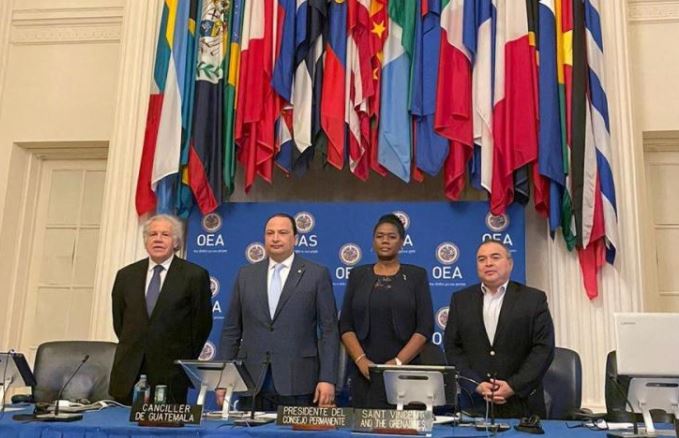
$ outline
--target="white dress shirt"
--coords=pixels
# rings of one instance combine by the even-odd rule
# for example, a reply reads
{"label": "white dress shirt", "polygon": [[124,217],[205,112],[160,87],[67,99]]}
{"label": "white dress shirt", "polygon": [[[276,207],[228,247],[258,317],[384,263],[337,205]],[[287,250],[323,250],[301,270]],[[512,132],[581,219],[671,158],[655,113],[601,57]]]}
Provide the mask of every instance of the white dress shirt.
{"label": "white dress shirt", "polygon": [[[295,256],[294,252],[290,256],[281,263],[283,266],[279,273],[280,275],[281,285],[283,289],[288,276]],[[275,265],[280,264],[269,257],[269,262],[267,278],[267,293],[270,287]]]}
{"label": "white dress shirt", "polygon": [[488,288],[482,283],[481,288],[484,296],[483,299],[483,318],[484,324],[489,341],[492,346],[494,339],[503,302],[508,282],[507,281],[497,289],[495,293],[490,292]]}
{"label": "white dress shirt", "polygon": [[[160,273],[160,288],[161,292],[168,271],[172,261],[174,257],[174,253],[170,257],[160,264],[164,269]],[[158,264],[154,262],[149,258],[149,266],[147,271],[145,287],[145,296],[146,294],[154,272],[154,269]]]}

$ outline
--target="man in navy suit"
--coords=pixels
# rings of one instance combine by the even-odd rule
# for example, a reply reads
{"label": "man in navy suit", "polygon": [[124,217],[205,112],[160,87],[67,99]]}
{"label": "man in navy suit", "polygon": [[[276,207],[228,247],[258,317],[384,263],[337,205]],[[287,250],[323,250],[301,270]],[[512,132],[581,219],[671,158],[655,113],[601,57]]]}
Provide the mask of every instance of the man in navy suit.
{"label": "man in navy suit", "polygon": [[297,233],[295,220],[287,214],[277,214],[268,219],[265,226],[265,247],[268,259],[241,268],[237,276],[226,316],[221,340],[220,355],[226,360],[241,359],[260,391],[256,409],[275,410],[278,405],[331,405],[334,400],[334,387],[337,377],[339,339],[336,307],[330,277],[326,268],[294,254],[295,237]]}
{"label": "man in navy suit", "polygon": [[497,417],[521,417],[534,414],[545,417],[545,407],[542,380],[554,357],[554,328],[545,293],[509,280],[514,263],[508,248],[498,241],[488,240],[479,245],[476,257],[478,275],[481,283],[452,294],[444,340],[448,363],[457,367],[460,375],[477,381],[470,389],[474,391],[475,411],[484,412],[483,402],[493,403]]}
{"label": "man in navy suit", "polygon": [[168,400],[177,403],[185,403],[189,381],[180,367],[173,363],[178,359],[197,359],[212,328],[212,307],[209,274],[204,268],[174,256],[175,251],[181,247],[183,238],[182,225],[175,217],[167,215],[156,215],[143,224],[144,244],[149,257],[123,268],[117,273],[112,292],[112,313],[114,330],[119,340],[111,373],[109,392],[116,400],[125,404],[131,404],[133,386],[141,374],[146,374],[152,387],[159,384],[168,385]]}

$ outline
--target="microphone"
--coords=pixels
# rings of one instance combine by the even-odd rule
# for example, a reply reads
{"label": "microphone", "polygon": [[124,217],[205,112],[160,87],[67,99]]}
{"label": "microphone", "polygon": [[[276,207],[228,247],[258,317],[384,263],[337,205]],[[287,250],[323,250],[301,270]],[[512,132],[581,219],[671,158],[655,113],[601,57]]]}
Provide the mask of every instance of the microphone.
{"label": "microphone", "polygon": [[637,420],[637,415],[622,386],[618,380],[616,375],[610,373],[606,376],[618,393],[623,399],[628,407],[629,407],[632,414],[632,418],[633,430],[634,435],[639,435]]}
{"label": "microphone", "polygon": [[85,354],[80,363],[61,388],[56,398],[54,412],[51,414],[46,414],[36,415],[37,419],[44,421],[57,422],[64,422],[77,421],[83,418],[82,414],[72,413],[60,414],[59,412],[60,402],[64,392],[72,380],[84,365],[90,358],[90,354]]}
{"label": "microphone", "polygon": [[496,384],[496,378],[497,374],[495,371],[492,376],[492,381],[493,383],[491,387],[491,404],[490,408],[491,418],[491,428],[495,428],[495,404],[494,399]]}
{"label": "microphone", "polygon": [[486,416],[483,422],[475,425],[477,430],[481,430],[496,432],[502,432],[510,429],[509,424],[503,423],[496,423],[495,404],[494,399],[496,388],[497,373],[493,372],[491,376],[490,376],[492,384],[491,389],[491,402],[486,401],[486,403],[490,403],[489,410],[490,408],[490,422],[488,422],[488,410],[486,410]]}

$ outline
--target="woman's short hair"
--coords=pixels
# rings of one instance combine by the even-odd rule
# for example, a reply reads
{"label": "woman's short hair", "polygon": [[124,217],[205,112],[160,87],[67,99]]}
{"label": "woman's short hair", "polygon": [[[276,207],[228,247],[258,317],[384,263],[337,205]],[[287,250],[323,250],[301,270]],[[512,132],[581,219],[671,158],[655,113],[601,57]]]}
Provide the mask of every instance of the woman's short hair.
{"label": "woman's short hair", "polygon": [[182,221],[174,216],[166,214],[157,214],[147,219],[143,224],[143,238],[145,243],[148,238],[151,224],[157,221],[166,221],[171,224],[172,229],[173,245],[174,249],[176,250],[182,247],[184,240],[184,231]]}
{"label": "woman's short hair", "polygon": [[374,227],[373,232],[373,236],[376,232],[378,227],[383,224],[391,224],[395,226],[399,235],[400,239],[405,239],[405,229],[403,224],[399,217],[392,213],[386,214],[380,217]]}

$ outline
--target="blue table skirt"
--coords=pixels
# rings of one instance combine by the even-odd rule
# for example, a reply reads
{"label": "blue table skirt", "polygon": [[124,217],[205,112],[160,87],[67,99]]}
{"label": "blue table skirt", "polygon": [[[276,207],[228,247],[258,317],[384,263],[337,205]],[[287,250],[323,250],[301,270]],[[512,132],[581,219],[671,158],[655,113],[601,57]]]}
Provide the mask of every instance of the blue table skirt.
{"label": "blue table skirt", "polygon": [[[277,426],[273,424],[251,428],[235,427],[218,420],[204,420],[200,426],[187,426],[180,428],[162,428],[140,427],[128,421],[129,409],[115,407],[96,412],[85,413],[82,421],[68,423],[17,422],[11,418],[18,412],[6,412],[0,420],[0,437],[5,438],[97,438],[174,437],[214,437],[218,436],[241,437],[281,437],[290,436],[314,438],[319,437],[330,438],[352,436],[349,430],[339,430],[330,432],[292,431],[290,427]],[[593,431],[583,428],[569,429],[563,421],[543,421],[543,427],[547,437],[606,437],[603,431]],[[467,428],[438,425],[434,429],[433,436],[437,438],[450,437],[485,437],[486,433]],[[499,437],[528,437],[532,435],[520,432],[512,430],[498,434]],[[30,413],[29,410],[18,413]],[[577,424],[577,422],[568,422],[568,424]],[[516,424],[516,420],[509,423]]]}

